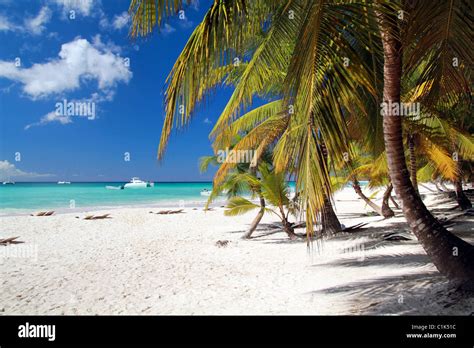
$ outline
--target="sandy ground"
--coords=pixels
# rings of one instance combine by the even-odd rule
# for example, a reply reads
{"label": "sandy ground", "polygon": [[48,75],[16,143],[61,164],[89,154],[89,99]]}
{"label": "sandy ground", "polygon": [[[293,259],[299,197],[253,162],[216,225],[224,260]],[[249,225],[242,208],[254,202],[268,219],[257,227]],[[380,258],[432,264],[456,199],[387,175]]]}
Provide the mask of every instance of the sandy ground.
{"label": "sandy ground", "polygon": [[[395,209],[397,217],[387,220],[364,214],[371,210],[348,188],[335,195],[337,212],[342,223],[348,226],[361,222],[370,222],[364,229],[354,233],[346,233],[308,249],[305,240],[289,241],[284,233],[275,231],[267,224],[278,221],[275,216],[267,215],[252,240],[241,240],[241,236],[252,220],[255,212],[237,217],[226,217],[219,206],[208,212],[186,208],[183,214],[159,215],[149,213],[159,209],[131,208],[102,211],[111,213],[111,219],[88,221],[82,219],[87,213],[60,214],[48,217],[14,216],[0,218],[0,238],[20,236],[25,244],[0,246],[0,314],[317,314],[321,315],[356,314],[427,314],[457,314],[468,315],[474,313],[474,299],[461,295],[437,272],[416,240],[400,241],[387,241],[382,237],[388,233],[407,231],[407,226],[400,212]],[[445,216],[459,212],[447,210],[455,204],[422,188],[425,200],[437,216]],[[474,243],[474,220],[464,215],[456,219],[456,224],[450,229]]]}

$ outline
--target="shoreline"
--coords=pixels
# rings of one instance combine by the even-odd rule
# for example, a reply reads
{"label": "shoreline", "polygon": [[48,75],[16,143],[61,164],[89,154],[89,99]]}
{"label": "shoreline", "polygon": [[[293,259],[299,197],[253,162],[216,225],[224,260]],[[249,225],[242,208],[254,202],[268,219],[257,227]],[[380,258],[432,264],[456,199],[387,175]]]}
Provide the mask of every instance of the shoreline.
{"label": "shoreline", "polygon": [[[49,207],[50,208],[43,208],[21,209],[21,211],[15,212],[7,211],[9,208],[0,209],[0,217],[30,216],[33,213],[40,211],[55,211],[54,215],[74,214],[110,210],[150,208],[158,208],[179,209],[182,207],[178,204],[171,204],[168,200],[160,202],[144,203],[142,202],[134,204],[103,205],[78,207],[74,208],[63,208],[57,209]],[[195,200],[189,201],[184,200],[184,208],[204,208],[206,201],[199,201]],[[226,200],[216,200],[209,207],[213,207],[219,206],[225,204]]]}
{"label": "shoreline", "polygon": [[[186,196],[183,198],[178,197],[168,198],[159,197],[159,198],[139,200],[111,202],[105,204],[103,203],[91,204],[73,208],[69,208],[66,203],[69,198],[64,198],[64,203],[60,205],[53,204],[53,206],[46,204],[37,207],[27,208],[0,208],[0,217],[17,216],[26,216],[39,211],[55,211],[55,214],[62,214],[73,213],[90,212],[111,209],[158,207],[156,208],[181,208],[180,202],[184,202],[184,207],[199,208],[204,207],[207,201],[207,196],[198,196],[192,197]],[[228,198],[224,195],[221,195],[213,201],[210,206],[213,207],[226,204]],[[35,184],[54,184],[54,182],[40,182]],[[352,189],[349,183],[344,189]],[[212,182],[203,182],[201,183],[212,184]],[[369,190],[366,189],[368,193],[376,190]],[[200,184],[201,182],[189,182],[192,183]],[[72,186],[67,185],[63,188],[68,188]],[[101,182],[99,183],[113,183],[111,182]],[[31,184],[29,181],[23,183]],[[94,184],[99,182],[90,182]],[[189,183],[183,182],[185,184]]]}

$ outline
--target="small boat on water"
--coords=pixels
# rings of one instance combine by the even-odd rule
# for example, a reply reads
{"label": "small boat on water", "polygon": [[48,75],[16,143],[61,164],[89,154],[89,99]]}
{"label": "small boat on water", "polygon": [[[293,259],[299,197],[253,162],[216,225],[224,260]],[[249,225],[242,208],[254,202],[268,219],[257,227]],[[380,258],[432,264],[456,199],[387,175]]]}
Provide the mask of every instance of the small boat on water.
{"label": "small boat on water", "polygon": [[207,189],[203,189],[200,193],[201,196],[210,196],[212,191],[211,191]]}
{"label": "small boat on water", "polygon": [[71,182],[67,181],[59,181],[56,183],[60,185],[63,184],[71,184]]}
{"label": "small boat on water", "polygon": [[124,189],[124,188],[123,184],[122,186],[106,186],[106,189],[115,190],[119,190]]}
{"label": "small boat on water", "polygon": [[153,187],[154,185],[154,183],[142,181],[137,177],[133,177],[130,182],[122,186],[125,188],[142,188]]}
{"label": "small boat on water", "polygon": [[7,181],[3,181],[3,183],[1,184],[6,185],[14,185],[15,183],[15,182],[8,180]]}

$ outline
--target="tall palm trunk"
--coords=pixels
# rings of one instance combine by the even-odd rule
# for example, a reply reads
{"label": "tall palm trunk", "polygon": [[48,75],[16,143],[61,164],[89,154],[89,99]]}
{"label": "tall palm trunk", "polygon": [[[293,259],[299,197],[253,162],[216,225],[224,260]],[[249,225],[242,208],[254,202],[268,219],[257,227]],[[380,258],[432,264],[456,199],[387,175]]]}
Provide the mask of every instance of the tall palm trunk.
{"label": "tall palm trunk", "polygon": [[[469,280],[474,282],[474,247],[446,230],[433,216],[428,210],[421,199],[417,194],[411,182],[405,159],[402,134],[402,124],[400,115],[394,115],[392,107],[384,108],[383,122],[384,138],[390,177],[396,192],[402,203],[402,210],[411,229],[434,264],[441,273],[452,279]],[[379,11],[377,14],[382,40],[384,56],[384,78],[383,101],[389,105],[400,105],[400,89],[402,70],[402,54],[401,43],[394,34],[398,29],[396,15],[390,16]]]}
{"label": "tall palm trunk", "polygon": [[265,200],[261,194],[260,195],[260,209],[258,213],[252,222],[249,228],[242,238],[247,239],[251,238],[252,233],[256,230],[257,227],[264,215],[265,211]]}
{"label": "tall palm trunk", "polygon": [[408,134],[408,143],[410,159],[410,176],[412,184],[414,188],[418,195],[419,195],[418,185],[417,180],[417,168],[415,150],[415,135],[413,134]]}
{"label": "tall palm trunk", "polygon": [[331,236],[337,233],[342,231],[342,227],[339,221],[337,216],[334,211],[332,204],[329,198],[325,197],[324,204],[321,215],[322,223],[322,234],[326,236]]}
{"label": "tall palm trunk", "polygon": [[360,198],[378,214],[382,216],[382,208],[369,199],[362,191],[362,190],[356,177],[353,177],[353,186],[354,190]]}
{"label": "tall palm trunk", "polygon": [[391,183],[387,186],[386,190],[383,195],[382,204],[382,209],[381,207],[382,212],[382,216],[385,218],[389,218],[394,216],[395,215],[393,211],[389,206],[389,200],[391,196],[391,193],[393,189],[393,185]]}

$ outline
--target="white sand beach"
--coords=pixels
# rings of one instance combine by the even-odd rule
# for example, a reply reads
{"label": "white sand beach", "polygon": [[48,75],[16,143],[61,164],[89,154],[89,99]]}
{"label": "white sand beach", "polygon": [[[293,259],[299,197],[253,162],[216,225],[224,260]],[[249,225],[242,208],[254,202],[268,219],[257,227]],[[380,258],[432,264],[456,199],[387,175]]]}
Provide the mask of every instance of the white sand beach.
{"label": "white sand beach", "polygon": [[[93,214],[110,213],[111,218],[100,220],[83,220],[88,212],[57,214],[47,217],[25,216],[0,217],[0,238],[19,236],[24,244],[0,246],[0,314],[147,314],[151,315],[174,314],[311,314],[328,315],[375,314],[379,315],[454,314],[468,315],[474,313],[474,299],[462,298],[435,269],[416,240],[387,241],[382,238],[386,233],[407,231],[407,225],[400,211],[395,209],[396,217],[385,220],[377,216],[365,216],[369,210],[350,188],[346,188],[335,196],[336,213],[346,227],[361,222],[370,222],[364,230],[342,234],[308,250],[305,239],[290,241],[284,232],[273,232],[269,223],[278,221],[276,216],[266,215],[251,240],[240,239],[256,212],[236,217],[224,217],[222,206],[206,212],[201,209],[185,208],[183,213],[172,215],[151,214],[156,208],[124,208],[100,211]],[[455,205],[455,201],[420,188],[427,204],[437,217],[461,213],[456,210],[447,210]],[[449,229],[472,243],[474,239],[474,222],[472,217],[460,216]]]}

